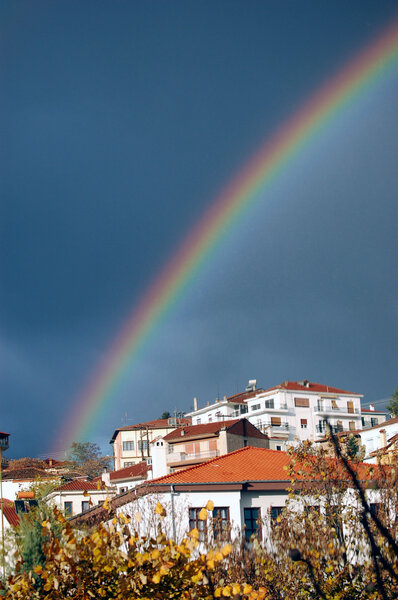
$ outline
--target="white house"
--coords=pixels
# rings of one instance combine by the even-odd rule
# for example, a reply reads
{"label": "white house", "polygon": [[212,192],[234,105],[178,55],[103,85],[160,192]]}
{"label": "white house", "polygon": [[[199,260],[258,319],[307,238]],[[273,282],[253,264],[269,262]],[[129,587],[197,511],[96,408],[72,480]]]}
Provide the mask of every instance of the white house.
{"label": "white house", "polygon": [[59,509],[69,516],[79,514],[88,510],[93,506],[101,506],[107,498],[112,498],[116,493],[116,489],[104,488],[101,480],[99,481],[90,481],[82,479],[74,479],[60,486],[45,497],[46,503],[55,503]]}
{"label": "white house", "polygon": [[326,421],[327,419],[335,432],[362,429],[361,412],[361,395],[327,385],[303,381],[288,381],[268,389],[256,389],[256,380],[251,380],[245,392],[217,401],[210,405],[198,409],[196,401],[193,412],[186,414],[192,418],[192,424],[207,423],[219,420],[235,419],[242,414],[253,424],[275,441],[272,445],[275,449],[284,450],[287,443],[291,444],[298,440],[316,440],[322,438],[326,431]]}
{"label": "white house", "polygon": [[[75,524],[87,523],[92,525],[101,520],[109,521],[117,513],[121,512],[125,515],[130,516],[135,529],[142,535],[156,536],[159,518],[155,513],[155,507],[158,501],[166,508],[166,518],[161,522],[165,535],[178,541],[189,531],[196,528],[202,540],[210,533],[210,537],[216,538],[233,537],[244,527],[247,539],[254,533],[266,541],[273,520],[280,514],[288,498],[288,489],[291,484],[287,468],[291,459],[287,453],[263,448],[244,447],[233,452],[150,481],[111,501],[111,509],[109,513],[100,507],[95,508],[71,520]],[[212,502],[207,514],[208,518],[204,521],[199,513]]]}
{"label": "white house", "polygon": [[118,494],[124,493],[151,478],[152,470],[152,466],[146,461],[142,461],[134,465],[108,473],[102,475],[102,479],[106,484],[116,488]]}
{"label": "white house", "polygon": [[365,449],[365,456],[364,461],[372,463],[377,463],[377,451],[386,448],[393,437],[398,434],[398,417],[395,417],[380,424],[358,432],[361,438],[361,442]]}

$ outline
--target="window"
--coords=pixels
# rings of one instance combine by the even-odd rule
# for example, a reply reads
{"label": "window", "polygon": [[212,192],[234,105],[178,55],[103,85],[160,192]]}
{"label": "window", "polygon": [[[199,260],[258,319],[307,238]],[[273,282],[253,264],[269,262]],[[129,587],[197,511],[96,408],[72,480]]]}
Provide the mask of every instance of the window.
{"label": "window", "polygon": [[248,411],[248,406],[246,405],[241,405],[240,408],[240,414],[246,414]]}
{"label": "window", "polygon": [[261,404],[255,404],[251,406],[251,410],[253,411],[258,410],[261,408]]}
{"label": "window", "polygon": [[260,512],[260,508],[244,508],[244,516],[245,532],[245,536],[246,540],[250,540],[252,535],[260,536],[261,532]]}
{"label": "window", "polygon": [[90,506],[89,505],[89,501],[82,501],[82,511],[80,512],[84,512],[88,511]]}
{"label": "window", "polygon": [[377,418],[373,418],[372,416],[371,421],[371,427],[379,425],[378,424],[378,420]]}
{"label": "window", "polygon": [[353,401],[347,401],[347,412],[350,413],[354,413],[354,405]]}
{"label": "window", "polygon": [[208,421],[209,423],[212,422],[212,416],[209,416]]}
{"label": "window", "polygon": [[224,540],[229,539],[230,535],[229,509],[229,507],[215,507],[212,514],[213,518],[213,531],[214,539]]}
{"label": "window", "polygon": [[123,444],[123,451],[134,451],[134,441],[124,441]]}
{"label": "window", "polygon": [[300,420],[301,424],[301,428],[303,429],[306,429],[307,427],[307,419],[302,419]]}
{"label": "window", "polygon": [[283,448],[279,445],[277,445],[276,448],[276,450],[281,451],[282,449]]}
{"label": "window", "polygon": [[199,514],[202,509],[200,508],[189,508],[189,527],[190,531],[195,528],[199,531],[199,540],[203,542],[206,538],[206,520],[199,520]]}
{"label": "window", "polygon": [[129,461],[125,462],[124,463],[124,468],[133,466],[136,463]]}
{"label": "window", "polygon": [[72,516],[73,512],[72,511],[72,502],[70,501],[65,501],[64,504],[64,512],[66,516]]}
{"label": "window", "polygon": [[124,493],[128,491],[128,487],[121,487],[119,491],[121,495],[123,493]]}
{"label": "window", "polygon": [[354,431],[356,429],[356,425],[355,421],[349,421],[349,430]]}
{"label": "window", "polygon": [[336,400],[334,399],[332,399],[332,409],[334,410],[338,410],[338,406]]}
{"label": "window", "polygon": [[174,444],[170,443],[168,445],[168,452],[169,454],[174,452]]}
{"label": "window", "polygon": [[281,426],[282,422],[281,421],[281,417],[271,417],[271,425],[274,426]]}
{"label": "window", "polygon": [[271,523],[275,523],[277,518],[282,514],[283,508],[284,507],[271,507]]}
{"label": "window", "polygon": [[148,440],[139,440],[138,443],[138,450],[148,450]]}
{"label": "window", "polygon": [[274,407],[274,399],[269,399],[265,401],[265,408],[268,409],[266,408],[273,409]]}
{"label": "window", "polygon": [[201,424],[201,420],[199,417],[196,422],[196,424]]}
{"label": "window", "polygon": [[296,407],[302,407],[309,408],[309,399],[303,398],[295,398],[294,401]]}

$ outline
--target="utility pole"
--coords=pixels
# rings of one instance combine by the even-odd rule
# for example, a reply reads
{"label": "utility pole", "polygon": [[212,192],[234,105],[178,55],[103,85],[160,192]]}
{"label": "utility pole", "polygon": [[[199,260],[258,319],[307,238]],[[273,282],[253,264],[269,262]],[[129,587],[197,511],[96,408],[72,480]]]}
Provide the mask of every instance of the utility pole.
{"label": "utility pole", "polygon": [[0,431],[0,509],[1,513],[2,535],[1,543],[2,545],[1,555],[1,560],[3,577],[5,577],[5,557],[4,534],[4,515],[3,504],[2,481],[2,455],[3,451],[7,450],[9,445],[9,434]]}

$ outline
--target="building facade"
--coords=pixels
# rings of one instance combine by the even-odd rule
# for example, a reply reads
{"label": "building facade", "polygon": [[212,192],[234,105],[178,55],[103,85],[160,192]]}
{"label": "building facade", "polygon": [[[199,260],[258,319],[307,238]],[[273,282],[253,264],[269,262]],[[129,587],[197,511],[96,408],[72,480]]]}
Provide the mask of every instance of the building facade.
{"label": "building facade", "polygon": [[192,424],[198,424],[233,419],[243,415],[273,441],[271,447],[280,450],[285,449],[286,444],[308,439],[313,440],[321,439],[326,433],[327,420],[335,432],[362,429],[361,400],[362,395],[333,387],[304,380],[299,382],[289,381],[268,389],[256,389],[255,383],[251,382],[244,392],[218,401],[213,404],[193,411],[186,415],[192,418]]}
{"label": "building facade", "polygon": [[129,467],[143,461],[150,463],[151,453],[151,444],[155,439],[163,437],[181,425],[191,425],[191,418],[170,418],[168,419],[159,419],[133,425],[121,427],[116,429],[110,441],[113,447],[114,470],[119,470],[123,468]]}

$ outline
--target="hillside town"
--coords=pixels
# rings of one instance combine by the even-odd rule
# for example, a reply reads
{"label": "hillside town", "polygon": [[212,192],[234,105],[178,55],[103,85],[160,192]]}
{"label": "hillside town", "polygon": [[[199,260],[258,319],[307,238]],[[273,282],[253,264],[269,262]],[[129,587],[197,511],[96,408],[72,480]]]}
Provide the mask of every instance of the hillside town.
{"label": "hillside town", "polygon": [[110,437],[113,467],[94,477],[86,477],[78,470],[64,470],[65,462],[49,458],[41,468],[30,464],[16,469],[7,466],[4,452],[8,446],[9,433],[2,433],[2,487],[3,503],[1,523],[5,529],[17,526],[19,515],[38,503],[33,490],[37,481],[50,483],[50,491],[44,498],[45,502],[56,505],[72,522],[93,521],[103,518],[103,505],[108,497],[120,507],[133,505],[136,497],[144,493],[154,497],[162,493],[168,503],[174,493],[178,493],[178,503],[187,507],[180,525],[187,532],[197,521],[197,515],[206,497],[213,496],[225,524],[246,528],[247,533],[254,531],[255,525],[269,513],[276,515],[286,502],[288,481],[282,467],[288,463],[287,449],[308,440],[317,448],[325,447],[332,455],[328,434],[331,429],[341,441],[354,440],[354,445],[363,462],[370,464],[388,464],[396,454],[398,438],[398,418],[378,410],[371,404],[365,409],[362,395],[332,386],[308,381],[287,381],[267,389],[259,388],[256,380],[250,380],[241,393],[200,406],[195,397],[193,410],[185,414],[116,428]]}

